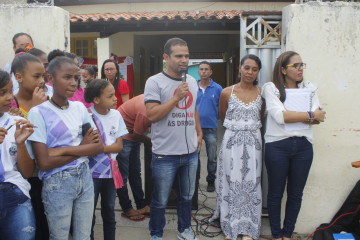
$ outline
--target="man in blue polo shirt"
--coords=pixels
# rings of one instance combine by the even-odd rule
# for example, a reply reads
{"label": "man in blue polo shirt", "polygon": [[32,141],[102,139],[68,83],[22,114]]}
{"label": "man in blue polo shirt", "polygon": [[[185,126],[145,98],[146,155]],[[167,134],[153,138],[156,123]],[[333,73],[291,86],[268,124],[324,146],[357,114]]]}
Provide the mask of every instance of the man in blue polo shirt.
{"label": "man in blue polo shirt", "polygon": [[206,61],[202,61],[199,65],[198,75],[200,76],[200,80],[197,81],[198,87],[198,92],[196,105],[199,113],[201,126],[203,133],[203,138],[205,142],[206,146],[206,150],[208,158],[207,168],[208,174],[206,179],[208,183],[207,190],[209,192],[215,192],[215,186],[214,182],[216,177],[217,157],[217,133],[218,111],[219,98],[223,87],[216,83],[210,78],[212,74],[212,67],[210,63]]}

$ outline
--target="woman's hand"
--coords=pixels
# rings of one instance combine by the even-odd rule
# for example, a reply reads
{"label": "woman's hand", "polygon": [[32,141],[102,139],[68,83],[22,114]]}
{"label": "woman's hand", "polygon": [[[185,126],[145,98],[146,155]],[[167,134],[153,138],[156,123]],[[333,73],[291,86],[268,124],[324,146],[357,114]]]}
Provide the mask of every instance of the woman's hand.
{"label": "woman's hand", "polygon": [[318,121],[320,124],[320,122],[324,122],[326,112],[322,110],[318,109],[317,109],[313,112],[314,114],[314,120]]}
{"label": "woman's hand", "polygon": [[98,131],[97,131],[92,128],[90,128],[85,135],[81,143],[79,144],[81,145],[94,143],[98,143],[99,141],[99,136]]}
{"label": "woman's hand", "polygon": [[18,119],[20,120],[16,120],[16,125],[15,138],[16,144],[24,144],[26,140],[34,131],[34,125],[28,121],[23,119]]}

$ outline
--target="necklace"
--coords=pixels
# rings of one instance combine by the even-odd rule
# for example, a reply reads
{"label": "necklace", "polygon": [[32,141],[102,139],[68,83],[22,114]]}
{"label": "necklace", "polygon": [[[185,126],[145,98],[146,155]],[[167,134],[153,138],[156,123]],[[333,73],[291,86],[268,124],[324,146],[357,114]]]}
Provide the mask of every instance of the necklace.
{"label": "necklace", "polygon": [[69,107],[69,103],[68,100],[65,106],[61,106],[54,101],[52,97],[51,100],[58,108],[59,108],[63,110],[65,110]]}

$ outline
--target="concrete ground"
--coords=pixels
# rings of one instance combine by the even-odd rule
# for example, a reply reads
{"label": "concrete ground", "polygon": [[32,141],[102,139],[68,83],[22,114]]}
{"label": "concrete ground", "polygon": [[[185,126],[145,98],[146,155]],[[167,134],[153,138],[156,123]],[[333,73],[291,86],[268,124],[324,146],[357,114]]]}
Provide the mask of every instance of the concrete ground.
{"label": "concrete ground", "polygon": [[[206,192],[207,182],[206,183],[207,168],[206,170],[207,160],[205,147],[205,143],[203,141],[203,146],[200,154],[201,160],[201,171],[198,194],[199,211],[192,211],[193,217],[192,225],[194,230],[197,234],[199,240],[211,239],[216,240],[224,239],[225,237],[222,233],[220,227],[208,227],[204,224],[196,224],[195,219],[199,221],[206,219],[212,215],[212,213],[216,206],[216,192],[210,193]],[[139,222],[135,222],[121,217],[122,210],[118,202],[118,199],[116,199],[115,213],[116,217],[116,240],[125,239],[134,239],[139,240],[146,239],[150,239],[150,236],[148,228],[149,218],[147,218],[143,221]],[[176,210],[167,210],[166,213],[166,226],[165,226],[163,239],[169,240],[177,239],[176,235],[177,231],[177,219]],[[96,223],[94,231],[96,240],[103,240],[102,221],[100,210],[100,198],[95,212],[96,216]],[[263,239],[270,239],[271,235],[269,223],[267,216],[263,215],[262,222],[261,235]],[[219,150],[223,134],[223,127],[220,126],[218,130],[218,152]],[[143,155],[143,146],[141,149],[141,159],[142,165],[144,164]],[[306,236],[292,236],[295,238],[301,239]],[[132,197],[131,190],[129,190],[130,197]],[[144,175],[144,170],[143,170],[142,175]],[[242,239],[239,236],[238,239]]]}

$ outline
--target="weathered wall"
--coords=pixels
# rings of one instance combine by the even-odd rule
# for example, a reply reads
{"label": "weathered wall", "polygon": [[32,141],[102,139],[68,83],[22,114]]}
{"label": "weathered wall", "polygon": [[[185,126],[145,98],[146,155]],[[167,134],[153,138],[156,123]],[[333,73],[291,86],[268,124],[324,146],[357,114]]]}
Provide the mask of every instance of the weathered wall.
{"label": "weathered wall", "polygon": [[122,12],[163,11],[170,11],[174,10],[183,11],[187,11],[196,10],[203,11],[230,10],[235,10],[274,11],[279,11],[290,3],[286,2],[274,2],[270,3],[266,2],[184,2],[178,1],[180,2],[166,2],[136,3],[130,3],[108,4],[80,6],[63,6],[64,9],[72,13],[80,14],[81,13],[107,13]]}
{"label": "weathered wall", "polygon": [[360,86],[359,78],[360,74],[360,3],[343,3],[339,2],[329,3],[310,2],[302,5],[291,5],[283,9],[283,33],[282,38],[283,50],[294,50],[301,54],[303,62],[307,63],[307,68],[304,73],[305,79],[312,81],[319,89],[319,97],[323,107],[327,113],[325,122],[314,128],[314,161],[304,193],[303,203],[296,227],[296,231],[300,233],[311,233],[320,223],[329,222],[341,205],[352,188],[359,179],[360,170],[351,168],[351,162],[360,160],[360,96],[359,92]]}
{"label": "weathered wall", "polygon": [[70,30],[69,13],[61,8],[55,7],[26,7],[6,5],[0,5],[0,32],[1,30],[0,39],[0,68],[3,68],[8,62],[12,61],[14,54],[12,40],[13,35],[19,32],[25,32],[31,35],[33,39],[35,47],[47,52],[57,48],[69,51],[70,47]]}

